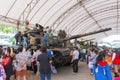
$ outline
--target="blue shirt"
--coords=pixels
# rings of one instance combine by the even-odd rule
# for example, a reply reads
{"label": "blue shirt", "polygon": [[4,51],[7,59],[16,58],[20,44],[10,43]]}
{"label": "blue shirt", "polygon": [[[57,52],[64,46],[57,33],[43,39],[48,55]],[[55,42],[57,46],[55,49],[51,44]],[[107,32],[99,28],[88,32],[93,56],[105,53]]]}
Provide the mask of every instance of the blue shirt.
{"label": "blue shirt", "polygon": [[44,40],[48,40],[49,37],[47,33],[45,34],[44,35]]}
{"label": "blue shirt", "polygon": [[49,55],[50,59],[51,61],[52,59],[52,51],[51,50],[47,50],[47,54]]}
{"label": "blue shirt", "polygon": [[112,80],[112,77],[109,65],[107,64],[104,66],[102,66],[98,64],[98,65],[93,67],[94,76],[95,80]]}
{"label": "blue shirt", "polygon": [[86,49],[82,49],[82,53],[85,54],[86,54]]}

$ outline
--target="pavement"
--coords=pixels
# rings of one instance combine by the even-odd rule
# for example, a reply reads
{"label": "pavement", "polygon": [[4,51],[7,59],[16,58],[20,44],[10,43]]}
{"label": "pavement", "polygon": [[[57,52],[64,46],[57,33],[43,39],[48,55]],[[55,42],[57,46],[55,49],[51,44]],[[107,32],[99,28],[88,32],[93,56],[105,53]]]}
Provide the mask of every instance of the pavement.
{"label": "pavement", "polygon": [[[72,66],[64,66],[57,69],[57,74],[52,74],[52,79],[50,80],[94,80],[94,76],[90,74],[90,70],[88,68],[86,63],[84,62],[79,61],[79,69],[78,73],[73,75],[73,73]],[[27,77],[27,80],[40,80],[41,79],[36,79],[35,75],[32,71],[31,73],[31,78],[29,79]],[[24,80],[22,78],[21,76],[21,80]],[[10,80],[14,80],[16,79],[12,79]]]}
{"label": "pavement", "polygon": [[[67,66],[61,67],[57,69],[57,74],[52,74],[52,79],[50,80],[94,80],[93,75],[90,75],[90,72],[88,68],[86,63],[84,62],[79,62],[79,70],[77,74],[73,75],[72,72],[73,74],[72,66]],[[31,75],[32,73],[31,79],[26,79],[29,80],[36,80],[35,76],[32,71]],[[38,80],[39,80],[39,79],[38,78]]]}
{"label": "pavement", "polygon": [[93,75],[90,75],[90,72],[88,68],[86,63],[84,62],[79,62],[79,70],[77,74],[73,75],[72,72],[73,74],[72,66],[65,66],[58,69],[58,73],[53,75],[52,76],[52,80],[94,80],[94,79]]}

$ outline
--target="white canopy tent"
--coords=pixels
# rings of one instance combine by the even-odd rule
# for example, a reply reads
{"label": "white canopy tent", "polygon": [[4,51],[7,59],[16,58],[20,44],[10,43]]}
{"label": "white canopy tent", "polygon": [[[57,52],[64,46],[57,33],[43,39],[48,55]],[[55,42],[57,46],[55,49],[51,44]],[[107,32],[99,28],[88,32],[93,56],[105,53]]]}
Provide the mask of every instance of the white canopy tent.
{"label": "white canopy tent", "polygon": [[[13,25],[17,25],[18,23],[18,21],[20,21],[20,25],[22,25],[22,22],[26,20],[30,21],[30,24],[35,24],[38,23],[44,27],[49,26],[54,30],[57,31],[61,29],[66,31],[70,36],[79,34],[83,34],[85,33],[94,31],[106,28],[112,28],[112,30],[107,32],[100,33],[98,34],[85,37],[85,39],[97,38],[95,39],[97,40],[112,35],[119,35],[120,33],[120,10],[120,0],[1,0],[0,3],[0,24]],[[34,25],[30,25],[32,26]]]}

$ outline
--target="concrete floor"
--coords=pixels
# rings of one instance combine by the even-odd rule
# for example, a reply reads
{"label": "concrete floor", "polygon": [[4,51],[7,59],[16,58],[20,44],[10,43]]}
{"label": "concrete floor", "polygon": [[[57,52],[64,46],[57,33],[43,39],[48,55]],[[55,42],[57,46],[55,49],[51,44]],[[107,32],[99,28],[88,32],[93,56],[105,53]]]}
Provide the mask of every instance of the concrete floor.
{"label": "concrete floor", "polygon": [[85,62],[79,62],[79,72],[75,75],[72,74],[72,66],[68,66],[66,67],[67,66],[59,68],[58,70],[58,74],[52,75],[52,80],[94,80],[93,75],[90,75],[89,69],[88,68]]}
{"label": "concrete floor", "polygon": [[[56,74],[52,74],[52,80],[94,80],[93,75],[90,75],[90,73],[86,63],[84,62],[79,62],[79,72],[75,75],[72,74],[72,66],[66,66],[62,67],[57,70],[59,72]],[[36,80],[35,75],[32,73],[34,72],[31,73],[32,75],[31,79],[26,79],[29,80]],[[39,80],[39,79],[38,78],[38,80]]]}
{"label": "concrete floor", "polygon": [[[50,80],[94,80],[94,76],[89,74],[91,73],[90,72],[88,68],[86,63],[84,62],[79,62],[79,72],[75,75],[71,74],[74,72],[72,70],[72,66],[65,66],[60,68],[59,67],[57,71],[59,72],[56,74],[52,74],[52,79]],[[35,75],[32,71],[31,74],[31,78],[26,80],[39,80],[41,79],[36,79]],[[16,79],[12,79],[10,80],[14,80]],[[23,80],[22,77],[21,80]]]}

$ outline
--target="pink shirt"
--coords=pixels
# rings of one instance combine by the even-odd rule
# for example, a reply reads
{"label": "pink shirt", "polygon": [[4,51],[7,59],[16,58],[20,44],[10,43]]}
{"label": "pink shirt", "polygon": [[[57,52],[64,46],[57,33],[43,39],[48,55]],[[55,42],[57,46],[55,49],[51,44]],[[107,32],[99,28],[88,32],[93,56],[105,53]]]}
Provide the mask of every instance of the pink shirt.
{"label": "pink shirt", "polygon": [[120,80],[120,77],[115,77],[114,80]]}

